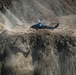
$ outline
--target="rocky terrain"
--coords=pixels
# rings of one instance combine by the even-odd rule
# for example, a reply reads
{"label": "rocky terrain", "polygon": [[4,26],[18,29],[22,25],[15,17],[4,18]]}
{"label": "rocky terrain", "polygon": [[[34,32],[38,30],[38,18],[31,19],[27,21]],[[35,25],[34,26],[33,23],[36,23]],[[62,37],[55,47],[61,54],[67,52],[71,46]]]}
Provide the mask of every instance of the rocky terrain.
{"label": "rocky terrain", "polygon": [[[0,75],[76,75],[76,1],[74,0],[29,0],[0,0],[3,3],[4,7],[2,11],[0,11]],[[46,29],[41,29],[37,30],[30,28],[30,26],[36,23],[38,18],[40,18],[43,23],[46,22],[51,26],[55,25],[58,21],[60,24],[58,28],[54,30]]]}

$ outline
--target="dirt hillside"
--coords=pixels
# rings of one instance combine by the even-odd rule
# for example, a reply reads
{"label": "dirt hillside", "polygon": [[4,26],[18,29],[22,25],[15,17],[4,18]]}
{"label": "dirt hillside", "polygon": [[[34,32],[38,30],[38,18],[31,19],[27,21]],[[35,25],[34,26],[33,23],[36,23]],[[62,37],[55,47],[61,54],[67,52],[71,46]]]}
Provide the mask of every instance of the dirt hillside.
{"label": "dirt hillside", "polygon": [[[3,9],[4,10],[0,11],[0,75],[76,75],[76,0],[0,0],[3,4]],[[37,19],[40,18],[43,23],[47,22],[48,24],[45,25],[54,26],[58,21],[59,23],[59,24],[58,28],[54,29],[55,30],[47,29],[42,29],[36,30],[29,27],[36,23],[37,23]]]}
{"label": "dirt hillside", "polygon": [[[24,22],[37,22],[37,19],[40,18],[42,20],[48,20],[48,18],[51,22],[51,19],[57,16],[61,16],[70,15],[76,14],[76,1],[74,0],[46,0],[48,1],[44,0],[29,0],[31,1],[25,0],[2,0],[3,4],[6,5],[7,9],[9,9],[11,13],[15,15],[19,19]],[[7,18],[9,18],[9,14],[10,15],[8,12]]]}

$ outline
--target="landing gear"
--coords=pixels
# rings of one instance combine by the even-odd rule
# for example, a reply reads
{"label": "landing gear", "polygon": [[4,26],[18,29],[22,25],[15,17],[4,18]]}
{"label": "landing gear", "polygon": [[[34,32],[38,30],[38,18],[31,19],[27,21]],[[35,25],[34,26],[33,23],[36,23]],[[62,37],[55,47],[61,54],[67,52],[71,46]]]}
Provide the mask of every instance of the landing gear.
{"label": "landing gear", "polygon": [[3,5],[0,1],[0,11],[2,11],[3,7]]}

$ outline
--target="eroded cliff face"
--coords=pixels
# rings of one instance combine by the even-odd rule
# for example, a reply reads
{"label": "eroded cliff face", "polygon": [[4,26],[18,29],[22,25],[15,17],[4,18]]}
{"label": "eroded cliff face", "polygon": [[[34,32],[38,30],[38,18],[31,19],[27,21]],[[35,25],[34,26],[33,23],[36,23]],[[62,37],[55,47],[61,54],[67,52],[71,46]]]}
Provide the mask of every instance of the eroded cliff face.
{"label": "eroded cliff face", "polygon": [[7,34],[7,32],[4,33],[0,35],[0,41],[1,39],[0,44],[0,73],[1,73],[0,75],[76,75],[76,62],[75,64],[76,60],[76,37],[75,37],[71,35],[65,35],[57,33],[52,33],[54,32],[49,33],[48,31],[42,30],[45,32],[41,32],[40,30],[32,33],[25,33],[21,35],[11,35]]}
{"label": "eroded cliff face", "polygon": [[[76,0],[0,0],[3,3],[4,7],[2,11],[0,11],[0,75],[76,75]],[[39,18],[45,22],[46,21],[50,22],[49,25],[52,26],[59,21],[59,23],[60,23],[58,28],[54,30],[46,30],[48,29],[42,30],[44,29],[39,30],[35,30],[30,28],[30,26],[34,24],[33,22],[37,22],[37,19]]]}

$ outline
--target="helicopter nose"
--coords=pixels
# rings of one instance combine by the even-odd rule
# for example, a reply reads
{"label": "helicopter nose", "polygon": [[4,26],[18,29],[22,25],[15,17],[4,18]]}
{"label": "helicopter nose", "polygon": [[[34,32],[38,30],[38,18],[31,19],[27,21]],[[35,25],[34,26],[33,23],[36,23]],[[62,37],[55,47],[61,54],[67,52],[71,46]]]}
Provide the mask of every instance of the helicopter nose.
{"label": "helicopter nose", "polygon": [[31,28],[35,28],[37,27],[33,25],[32,27],[31,25]]}
{"label": "helicopter nose", "polygon": [[31,26],[31,28],[34,28],[34,26]]}

